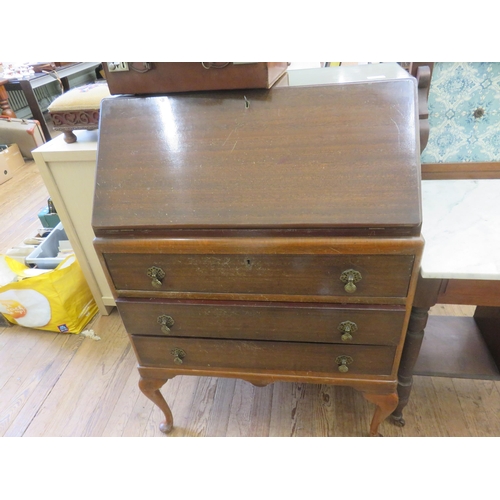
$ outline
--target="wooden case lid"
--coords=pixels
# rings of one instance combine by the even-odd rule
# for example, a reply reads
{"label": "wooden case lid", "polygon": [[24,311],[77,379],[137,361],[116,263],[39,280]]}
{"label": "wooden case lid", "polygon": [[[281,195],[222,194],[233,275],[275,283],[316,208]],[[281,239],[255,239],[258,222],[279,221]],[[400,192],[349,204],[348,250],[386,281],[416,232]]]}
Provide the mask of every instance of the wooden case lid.
{"label": "wooden case lid", "polygon": [[359,83],[274,88],[270,90],[253,90],[192,93],[150,97],[119,97],[103,100],[101,107],[93,223],[96,234],[112,229],[188,229],[193,230],[222,229],[275,231],[306,228],[353,234],[419,234],[421,222],[420,193],[420,170],[415,79],[405,79]]}

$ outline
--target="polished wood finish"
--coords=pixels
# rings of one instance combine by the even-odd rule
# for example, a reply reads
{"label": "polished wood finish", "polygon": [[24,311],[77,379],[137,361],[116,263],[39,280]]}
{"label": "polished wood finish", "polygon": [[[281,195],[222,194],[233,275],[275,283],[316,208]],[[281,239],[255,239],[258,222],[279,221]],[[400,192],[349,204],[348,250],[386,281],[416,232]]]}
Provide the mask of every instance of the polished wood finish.
{"label": "polished wood finish", "polygon": [[424,68],[426,67],[430,69],[431,75],[434,68],[434,62],[411,62],[408,70],[410,74],[416,78],[420,69],[420,68]]}
{"label": "polished wood finish", "polygon": [[425,180],[462,179],[500,179],[500,162],[467,162],[465,163],[440,163],[434,164],[432,163],[422,164],[422,179]]}
{"label": "polished wood finish", "polygon": [[[360,236],[377,227],[382,234],[420,235],[420,181],[419,159],[414,150],[418,131],[415,104],[415,81],[410,79],[369,84],[355,84],[307,87],[282,87],[270,90],[236,91],[175,95],[153,98],[119,97],[102,101],[97,168],[99,181],[96,185],[93,225],[97,235],[102,229],[249,228],[271,229],[326,228],[332,231],[346,227],[357,229]],[[251,105],[245,107],[245,96]]]}
{"label": "polished wood finish", "polygon": [[[491,379],[500,380],[500,372],[489,349],[483,336],[486,330],[482,324],[479,329],[477,317],[437,316],[429,315],[425,328],[425,333],[414,369],[414,374],[433,376],[460,377],[483,379]],[[499,336],[494,334],[493,339]]]}
{"label": "polished wood finish", "polygon": [[[350,437],[366,435],[373,415],[373,404],[363,397],[363,393],[345,385],[328,385],[317,382],[306,383],[298,381],[276,382],[262,388],[239,379],[178,375],[163,386],[162,392],[175,414],[176,425],[167,436],[159,428],[165,417],[157,405],[145,397],[137,388],[139,377],[136,358],[119,315],[116,311],[108,316],[97,316],[89,326],[102,340],[97,341],[78,335],[38,331],[14,325],[9,328],[0,328],[0,436],[19,437],[154,437],[166,439],[180,437]],[[411,399],[405,409],[406,427],[382,424],[380,428],[386,437],[500,437],[500,381],[414,375]],[[34,161],[28,163],[7,183],[0,185],[0,252],[4,252],[34,233],[39,225],[37,214],[49,196]],[[471,315],[469,308],[446,305],[433,307],[429,314]],[[30,185],[30,195],[26,197],[26,185]]]}
{"label": "polished wood finish", "polygon": [[8,82],[8,80],[0,79],[0,105],[1,115],[10,118],[16,118],[16,114],[11,108],[8,99],[8,94],[4,86],[4,84]]}
{"label": "polished wood finish", "polygon": [[420,140],[420,150],[422,153],[427,144],[429,136],[429,123],[428,98],[431,80],[431,68],[428,66],[421,66],[416,69],[416,74],[418,90],[418,104],[419,118]]}
{"label": "polished wood finish", "polygon": [[170,409],[165,400],[161,394],[160,389],[164,384],[165,382],[164,378],[157,379],[151,378],[143,378],[141,377],[139,381],[139,387],[143,394],[147,396],[163,413],[165,417],[165,421],[161,423],[159,427],[161,432],[166,433],[170,432],[173,427],[173,417]]}
{"label": "polished wood finish", "polygon": [[447,304],[467,304],[485,306],[500,306],[500,282],[495,280],[480,280],[444,279],[439,281],[441,282],[436,303]]}
{"label": "polished wood finish", "polygon": [[366,399],[375,404],[377,408],[376,408],[370,427],[370,436],[382,436],[378,431],[379,426],[395,409],[398,403],[398,395],[395,393],[387,394],[365,393],[363,394]]}
{"label": "polished wood finish", "polygon": [[[171,414],[159,391],[160,383],[181,375],[212,376],[243,379],[259,386],[282,381],[346,385],[356,389],[377,406],[369,433],[378,436],[378,426],[397,406],[397,372],[422,252],[420,196],[415,79],[397,81],[281,88],[268,91],[223,92],[147,98],[119,97],[102,103],[93,224],[97,237],[94,244],[127,325],[143,381],[139,388],[164,411],[163,429],[171,429]],[[336,313],[340,310],[370,311],[371,322],[393,313],[383,335],[351,344],[325,337],[324,311]],[[162,331],[157,316],[174,312],[162,310],[165,304],[181,307],[181,318],[169,320],[171,329]],[[304,323],[312,307],[317,311],[309,329]],[[186,334],[176,333],[176,325],[186,328]],[[285,330],[298,317],[298,324]]]}
{"label": "polished wood finish", "polygon": [[[345,289],[345,285],[340,278],[343,272],[352,269],[361,273],[362,279],[356,286],[355,296],[390,297],[406,297],[415,256],[355,256],[356,248],[354,247],[351,255],[273,255],[246,253],[242,255],[220,254],[195,255],[191,254],[105,254],[104,258],[108,269],[113,278],[115,290],[139,290],[213,293],[302,295],[351,296]],[[167,274],[160,288],[155,288],[146,271],[152,266],[158,266]]]}
{"label": "polished wood finish", "polygon": [[[395,348],[387,346],[360,346],[298,342],[280,342],[266,341],[172,338],[138,336],[132,338],[140,366],[176,369],[176,356],[171,352],[176,349],[182,349],[185,353],[181,368],[188,370],[194,368],[199,370],[199,374],[223,376],[224,370],[257,370],[260,376],[268,380],[279,380],[282,371],[294,372],[299,377],[302,371],[310,376],[324,377],[324,383],[333,382],[340,377],[349,379],[353,376],[369,379],[369,375],[390,376],[394,360]],[[348,366],[348,371],[344,373],[340,372],[336,360],[338,356],[350,356],[353,360]]]}
{"label": "polished wood finish", "polygon": [[[136,299],[124,300],[118,299],[117,303],[124,325],[129,333],[139,335],[154,335],[184,337],[226,338],[260,340],[295,341],[368,345],[372,344],[397,345],[399,341],[399,336],[405,317],[405,310],[402,306],[385,308],[361,305],[315,304],[276,302],[271,303],[240,301],[188,301]],[[346,320],[356,325],[350,339],[342,340],[344,331],[338,328]],[[175,322],[166,333],[162,330],[158,318],[163,315],[169,315]]]}
{"label": "polished wood finish", "polygon": [[[412,378],[422,345],[431,307],[437,304],[461,304],[483,306],[478,308],[477,318],[475,322],[484,341],[473,344],[476,349],[485,345],[488,350],[475,355],[463,337],[461,344],[466,346],[467,350],[462,352],[461,356],[474,356],[476,361],[482,364],[482,368],[471,362],[466,363],[456,358],[451,362],[439,360],[438,368],[432,369],[429,358],[422,360],[427,363],[424,373],[433,374],[440,373],[450,376],[497,378],[500,367],[500,351],[498,344],[500,297],[500,282],[493,280],[431,279],[423,278],[420,274],[418,281],[398,376],[399,405],[392,415],[395,422],[404,425],[402,411],[408,403],[412,387]],[[436,319],[434,328],[442,331],[436,339],[446,343],[446,327],[450,320]],[[475,336],[475,328],[460,320],[460,328],[465,323],[466,328],[461,335]],[[425,349],[433,352],[439,357],[439,343],[434,343]],[[448,355],[460,348],[460,344],[449,349]],[[453,342],[451,337],[447,342]]]}
{"label": "polished wood finish", "polygon": [[[270,88],[285,72],[289,63],[285,62],[260,62],[236,64],[225,62],[155,62],[151,63],[135,62],[129,62],[129,71],[121,71],[117,72],[109,71],[108,63],[103,63],[104,72],[112,94],[162,94],[174,92],[185,92],[197,90],[246,89],[257,88]],[[145,69],[144,64],[148,64],[150,69]]]}

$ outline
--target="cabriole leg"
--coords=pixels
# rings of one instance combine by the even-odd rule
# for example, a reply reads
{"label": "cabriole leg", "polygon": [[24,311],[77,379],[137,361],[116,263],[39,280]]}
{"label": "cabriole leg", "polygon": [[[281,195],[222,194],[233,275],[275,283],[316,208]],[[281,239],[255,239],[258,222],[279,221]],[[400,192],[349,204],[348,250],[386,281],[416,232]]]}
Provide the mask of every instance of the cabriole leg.
{"label": "cabriole leg", "polygon": [[166,383],[165,379],[142,378],[142,376],[139,381],[139,388],[143,394],[159,407],[166,419],[160,425],[160,431],[164,433],[169,433],[173,427],[173,418],[172,413],[169,407],[159,389]]}
{"label": "cabriole leg", "polygon": [[363,393],[365,399],[377,405],[370,427],[370,436],[382,436],[378,431],[380,423],[384,421],[394,410],[398,404],[398,396],[396,392],[387,394]]}

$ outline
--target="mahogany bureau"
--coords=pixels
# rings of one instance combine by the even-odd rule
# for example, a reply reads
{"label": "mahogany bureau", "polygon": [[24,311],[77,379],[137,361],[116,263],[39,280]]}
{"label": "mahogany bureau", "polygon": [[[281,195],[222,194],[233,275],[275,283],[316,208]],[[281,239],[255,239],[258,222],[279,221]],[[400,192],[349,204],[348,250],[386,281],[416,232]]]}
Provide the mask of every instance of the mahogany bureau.
{"label": "mahogany bureau", "polygon": [[94,244],[137,357],[141,391],[160,408],[166,417],[160,428],[167,433],[173,426],[173,416],[159,389],[167,380],[179,375],[239,378],[260,386],[277,381],[346,385],[362,392],[376,407],[369,433],[377,436],[379,424],[397,407],[397,373],[422,252],[419,147],[415,79],[409,77],[359,83],[285,86],[266,90],[227,91],[147,97],[116,97],[102,102],[93,217]]}

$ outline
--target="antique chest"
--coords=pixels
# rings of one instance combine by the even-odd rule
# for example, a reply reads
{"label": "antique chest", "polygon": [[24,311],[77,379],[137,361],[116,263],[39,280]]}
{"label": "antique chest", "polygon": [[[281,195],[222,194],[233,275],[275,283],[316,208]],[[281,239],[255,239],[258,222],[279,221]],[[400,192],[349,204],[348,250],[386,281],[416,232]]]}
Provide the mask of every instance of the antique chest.
{"label": "antique chest", "polygon": [[378,435],[378,426],[397,407],[397,373],[422,250],[419,153],[415,79],[409,77],[352,83],[285,86],[267,90],[224,91],[149,97],[116,97],[102,102],[93,219],[94,243],[137,357],[141,391],[159,406],[166,417],[160,428],[168,433],[174,420],[159,388],[174,375],[236,377],[258,385],[281,381],[347,385],[356,388],[376,407],[369,434]]}

